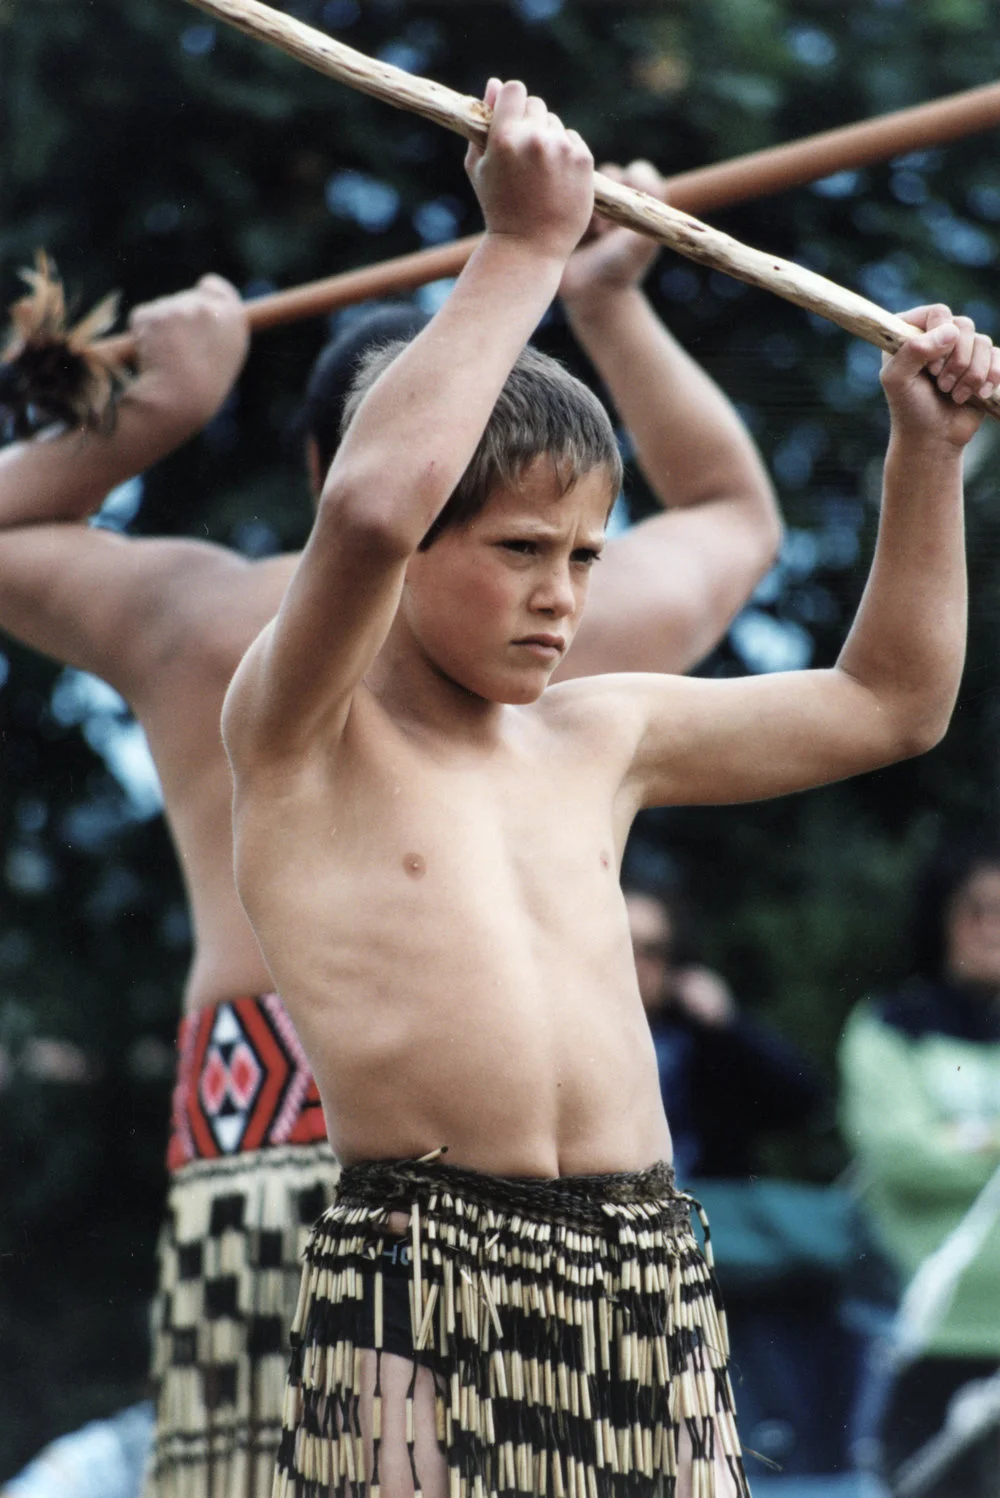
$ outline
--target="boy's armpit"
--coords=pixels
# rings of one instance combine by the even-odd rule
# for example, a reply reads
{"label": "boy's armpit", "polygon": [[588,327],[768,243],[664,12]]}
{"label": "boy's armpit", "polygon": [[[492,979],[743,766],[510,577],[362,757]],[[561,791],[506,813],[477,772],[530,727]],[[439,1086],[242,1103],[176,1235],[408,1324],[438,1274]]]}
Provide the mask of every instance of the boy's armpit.
{"label": "boy's armpit", "polygon": [[338,488],[329,481],[310,538],[284,592],[273,624],[256,641],[233,681],[224,709],[224,735],[236,769],[293,764],[321,743],[328,746],[343,730],[365,675],[384,644],[397,612],[410,555],[375,513],[372,484],[346,485],[348,499],[341,505]]}
{"label": "boy's armpit", "polygon": [[236,666],[222,705],[221,730],[235,783],[237,802],[246,807],[249,800],[297,800],[304,790],[308,799],[315,791],[314,772],[325,786],[336,761],[338,747],[349,737],[356,746],[367,743],[385,717],[363,682],[356,684],[350,691],[303,703],[302,711],[286,711],[287,704],[295,698],[295,684],[284,671],[284,661],[277,647],[277,621],[273,619],[262,628]]}
{"label": "boy's armpit", "polygon": [[256,725],[262,695],[266,690],[264,656],[275,628],[272,620],[251,643],[235,671],[224,698],[221,715],[222,740],[236,781],[237,801],[245,787],[246,779],[259,769],[258,762],[267,758],[258,752]]}

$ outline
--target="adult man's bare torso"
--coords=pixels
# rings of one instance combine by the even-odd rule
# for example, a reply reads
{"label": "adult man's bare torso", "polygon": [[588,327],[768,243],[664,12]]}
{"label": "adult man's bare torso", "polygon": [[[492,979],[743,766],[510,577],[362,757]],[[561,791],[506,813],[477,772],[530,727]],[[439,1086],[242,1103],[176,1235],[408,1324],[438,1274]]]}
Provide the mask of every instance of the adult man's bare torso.
{"label": "adult man's bare torso", "polygon": [[306,1046],[324,1097],[332,1143],[341,1159],[412,1157],[446,1145],[452,1162],[504,1174],[554,1175],[640,1168],[670,1153],[652,1045],[638,993],[617,873],[620,849],[631,813],[613,805],[619,749],[595,754],[593,738],[577,744],[552,714],[509,710],[514,730],[493,748],[447,749],[396,724],[365,692],[339,745],[328,757],[318,754],[286,780],[270,776],[239,810],[237,876],[272,972]]}
{"label": "adult man's bare torso", "polygon": [[185,883],[193,924],[194,956],[185,991],[185,1009],[189,1012],[213,1003],[271,991],[273,983],[235,889],[232,872],[232,782],[219,727],[222,704],[228,684],[245,650],[277,609],[298,557],[288,556],[234,569],[232,556],[218,548],[217,576],[207,578],[205,591],[216,604],[214,619],[179,620],[178,637],[169,650],[150,646],[143,691],[132,704],[144,730],[161,781],[167,819]]}

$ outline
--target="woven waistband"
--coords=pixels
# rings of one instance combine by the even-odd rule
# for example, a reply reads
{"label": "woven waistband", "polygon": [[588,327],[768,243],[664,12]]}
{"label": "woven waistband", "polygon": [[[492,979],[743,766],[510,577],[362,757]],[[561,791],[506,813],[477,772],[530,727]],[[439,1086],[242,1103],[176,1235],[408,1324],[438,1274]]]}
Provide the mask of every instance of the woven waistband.
{"label": "woven waistband", "polygon": [[279,1146],[312,1144],[326,1139],[325,1122],[318,1090],[296,1032],[277,994],[219,1002],[182,1019],[178,1033],[178,1073],[174,1092],[167,1160],[168,1170],[176,1171],[196,1160],[211,1159]]}
{"label": "woven waistband", "polygon": [[405,1209],[415,1202],[425,1209],[444,1196],[503,1214],[516,1214],[587,1230],[607,1229],[610,1219],[623,1214],[655,1217],[678,1228],[688,1225],[692,1199],[677,1190],[672,1165],[660,1162],[640,1172],[569,1176],[553,1178],[503,1177],[436,1162],[414,1161],[366,1162],[343,1168],[338,1189],[337,1208],[381,1207]]}

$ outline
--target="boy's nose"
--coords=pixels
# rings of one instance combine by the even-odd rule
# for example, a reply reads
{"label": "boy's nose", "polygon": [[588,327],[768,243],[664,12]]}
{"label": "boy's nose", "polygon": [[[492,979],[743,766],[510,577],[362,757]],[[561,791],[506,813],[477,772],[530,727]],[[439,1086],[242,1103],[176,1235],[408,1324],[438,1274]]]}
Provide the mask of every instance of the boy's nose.
{"label": "boy's nose", "polygon": [[536,589],[533,601],[534,607],[538,610],[554,617],[564,617],[573,612],[576,602],[574,590],[568,573],[560,571],[551,573]]}

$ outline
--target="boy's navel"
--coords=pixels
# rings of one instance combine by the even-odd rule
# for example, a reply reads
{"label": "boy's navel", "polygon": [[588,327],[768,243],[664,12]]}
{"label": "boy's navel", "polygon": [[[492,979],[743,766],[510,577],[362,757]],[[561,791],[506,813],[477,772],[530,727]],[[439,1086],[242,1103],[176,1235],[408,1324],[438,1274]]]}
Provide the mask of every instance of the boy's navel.
{"label": "boy's navel", "polygon": [[410,877],[416,879],[422,878],[426,872],[426,860],[421,854],[414,852],[407,852],[403,858],[403,868]]}

